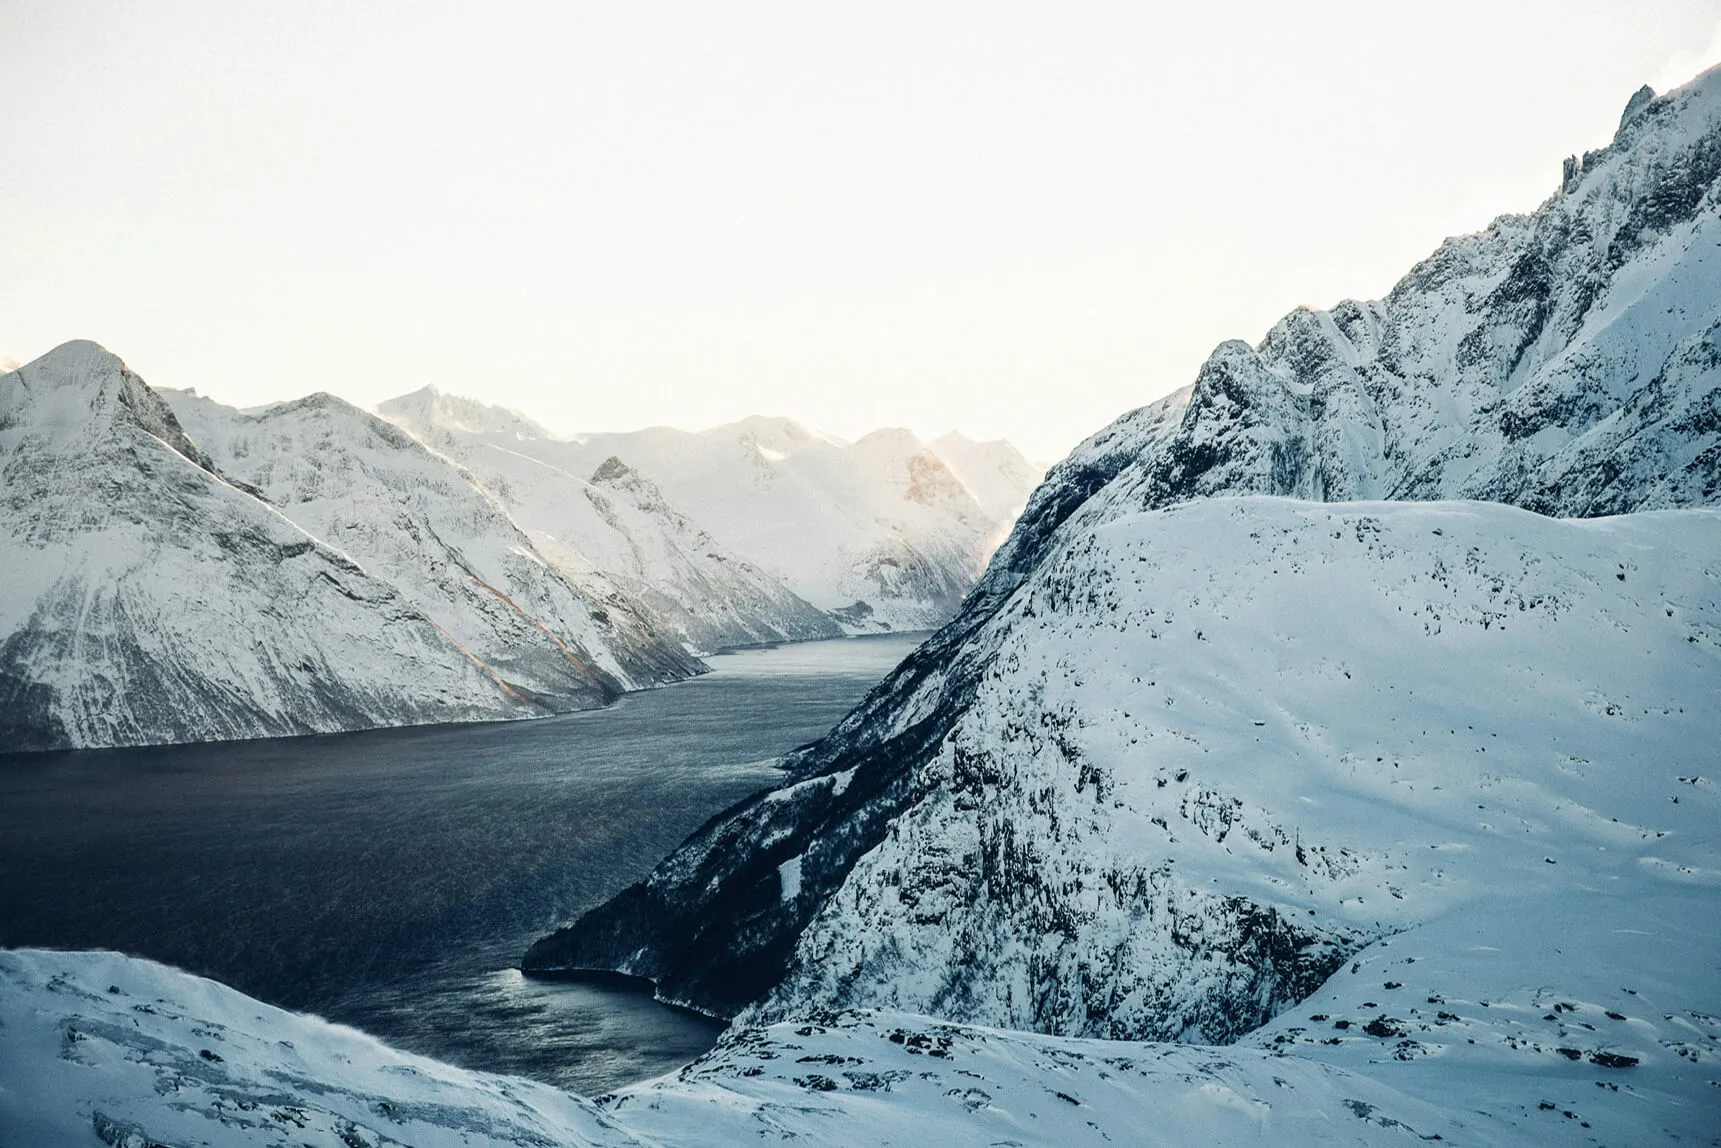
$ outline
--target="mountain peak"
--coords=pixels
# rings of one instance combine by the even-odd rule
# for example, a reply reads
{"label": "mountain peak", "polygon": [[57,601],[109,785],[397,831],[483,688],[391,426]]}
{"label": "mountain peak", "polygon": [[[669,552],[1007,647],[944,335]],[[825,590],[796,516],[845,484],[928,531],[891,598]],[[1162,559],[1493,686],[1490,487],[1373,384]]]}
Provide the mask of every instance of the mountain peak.
{"label": "mountain peak", "polygon": [[849,445],[846,440],[824,432],[810,429],[790,417],[784,416],[750,415],[734,422],[714,427],[699,433],[707,438],[733,438],[787,455],[791,455],[819,445],[841,447]]}
{"label": "mountain peak", "polygon": [[1645,84],[1636,91],[1627,102],[1620,119],[1618,130],[1622,131],[1640,116],[1646,107],[1655,99],[1657,94],[1650,85]]}
{"label": "mountain peak", "polygon": [[147,434],[205,470],[215,473],[214,464],[187,436],[169,406],[115,354],[92,340],[71,340],[4,376],[5,384],[0,387],[0,423],[29,424],[44,441],[62,445],[81,438],[93,441],[123,426]]}
{"label": "mountain peak", "polygon": [[636,480],[640,477],[637,471],[618,457],[611,454],[593,473],[590,480],[594,485],[619,483]]}
{"label": "mountain peak", "polygon": [[331,410],[344,414],[349,413],[367,415],[364,411],[351,403],[327,391],[317,391],[305,396],[272,405],[274,409],[283,411],[306,410],[304,411]]}
{"label": "mountain peak", "polygon": [[927,445],[913,431],[900,427],[882,427],[866,433],[853,444],[858,448],[894,450],[911,454],[925,449]]}
{"label": "mountain peak", "polygon": [[744,431],[768,431],[784,434],[791,438],[810,439],[815,436],[789,416],[750,415],[739,420],[733,426]]}
{"label": "mountain peak", "polygon": [[512,434],[520,436],[548,439],[556,437],[527,416],[516,410],[445,392],[433,385],[427,385],[416,390],[378,404],[375,410],[382,417],[414,431],[435,430]]}
{"label": "mountain peak", "polygon": [[40,381],[56,386],[69,384],[86,385],[90,379],[124,370],[126,365],[119,357],[93,340],[77,339],[64,342],[25,365],[37,369]]}
{"label": "mountain peak", "polygon": [[1014,449],[1013,445],[1006,438],[984,439],[974,438],[954,429],[931,441],[929,445],[935,450],[946,449],[994,448],[1007,447]]}

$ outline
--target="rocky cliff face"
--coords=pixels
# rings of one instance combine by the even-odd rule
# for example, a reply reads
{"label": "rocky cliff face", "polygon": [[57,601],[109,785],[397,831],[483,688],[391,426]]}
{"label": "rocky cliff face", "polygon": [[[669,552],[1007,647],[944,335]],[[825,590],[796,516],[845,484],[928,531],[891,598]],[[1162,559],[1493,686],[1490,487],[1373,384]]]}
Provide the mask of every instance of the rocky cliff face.
{"label": "rocky cliff face", "polygon": [[0,379],[0,543],[8,569],[0,585],[0,750],[45,749],[287,735],[371,726],[523,716],[541,710],[512,692],[393,587],[299,528],[244,483],[229,478],[186,434],[168,406],[117,358],[92,343],[70,343]]}
{"label": "rocky cliff face", "polygon": [[[1222,345],[1189,389],[1119,419],[1053,469],[961,611],[823,741],[790,759],[786,784],[712,821],[640,884],[528,952],[526,968],[615,967],[657,980],[660,995],[728,1016],[752,1004],[765,1019],[833,1003],[876,1003],[984,1023],[1101,1035],[1236,1037],[1306,992],[1367,941],[1486,893],[1502,872],[1552,874],[1561,860],[1504,848],[1507,839],[1539,842],[1580,806],[1601,850],[1614,824],[1659,822],[1629,791],[1674,761],[1691,777],[1716,731],[1700,696],[1717,688],[1714,513],[1696,510],[1588,525],[1545,520],[1500,505],[1326,507],[1257,500],[1179,506],[1216,496],[1285,495],[1313,501],[1486,499],[1560,517],[1712,504],[1721,492],[1721,202],[1721,74],[1661,98],[1634,101],[1612,146],[1573,162],[1561,191],[1536,211],[1445,244],[1380,301],[1291,314],[1257,346]],[[1605,796],[1589,789],[1600,774],[1638,780]]]}
{"label": "rocky cliff face", "polygon": [[1531,215],[1503,217],[1482,233],[1449,240],[1379,301],[1292,312],[1255,348],[1236,341],[1222,345],[1198,374],[1177,427],[1138,467],[1127,496],[1141,507],[1205,495],[1251,492],[1330,500],[1476,498],[1513,503],[1553,516],[1590,516],[1710,502],[1721,496],[1721,420],[1715,373],[1721,360],[1721,198],[1721,87],[1712,74],[1669,96],[1635,102],[1610,147],[1582,157],[1560,191]]}

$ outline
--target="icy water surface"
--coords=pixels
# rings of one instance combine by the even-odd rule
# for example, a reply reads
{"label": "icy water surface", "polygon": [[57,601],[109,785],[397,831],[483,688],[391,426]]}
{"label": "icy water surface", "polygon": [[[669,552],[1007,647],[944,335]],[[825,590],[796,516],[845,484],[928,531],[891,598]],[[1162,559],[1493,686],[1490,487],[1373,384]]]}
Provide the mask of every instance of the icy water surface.
{"label": "icy water surface", "polygon": [[683,684],[624,697],[610,709],[526,722],[407,729],[205,746],[0,756],[0,945],[118,949],[213,977],[269,1002],[351,1024],[396,1045],[472,1068],[526,1074],[591,1095],[674,1068],[710,1048],[721,1025],[670,1010],[626,989],[525,979],[513,968],[530,942],[633,882],[709,816],[774,780],[768,759],[823,734],[918,642],[919,634],[809,643],[709,658],[716,672]]}

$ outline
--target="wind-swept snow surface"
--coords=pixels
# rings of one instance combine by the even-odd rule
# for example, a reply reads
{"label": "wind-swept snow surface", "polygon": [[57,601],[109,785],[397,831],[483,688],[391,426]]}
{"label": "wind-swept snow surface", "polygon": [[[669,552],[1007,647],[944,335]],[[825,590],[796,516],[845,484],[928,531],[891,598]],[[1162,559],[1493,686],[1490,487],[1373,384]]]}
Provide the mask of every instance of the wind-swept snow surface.
{"label": "wind-swept snow surface", "polygon": [[[1286,1145],[1445,1143],[1475,1145],[1707,1142],[1713,1134],[1716,1020],[1697,1002],[1652,976],[1623,991],[1585,964],[1541,962],[1548,945],[1498,949],[1419,969],[1429,938],[1411,933],[1361,955],[1370,979],[1408,967],[1398,999],[1457,974],[1491,993],[1488,1005],[1466,996],[1394,1011],[1405,1034],[1332,1028],[1350,1001],[1322,1004],[1336,1013],[1273,1034],[1264,1047],[1108,1042],[1003,1031],[890,1012],[845,1011],[767,1027],[732,1029],[713,1052],[680,1073],[589,1101],[522,1079],[470,1072],[393,1050],[355,1031],[276,1009],[209,981],[117,954],[0,952],[0,1141],[22,1144],[411,1145],[419,1146],[696,1145],[790,1139],[821,1144]],[[1656,920],[1652,936],[1602,937],[1604,949],[1659,946],[1666,959],[1705,960],[1714,935]],[[1532,916],[1514,936],[1571,922]]]}
{"label": "wind-swept snow surface", "polygon": [[0,379],[0,548],[7,570],[0,584],[0,750],[122,745],[283,735],[431,721],[497,719],[537,712],[392,586],[309,535],[247,488],[233,483],[184,433],[168,406],[114,356],[90,342],[65,345]]}

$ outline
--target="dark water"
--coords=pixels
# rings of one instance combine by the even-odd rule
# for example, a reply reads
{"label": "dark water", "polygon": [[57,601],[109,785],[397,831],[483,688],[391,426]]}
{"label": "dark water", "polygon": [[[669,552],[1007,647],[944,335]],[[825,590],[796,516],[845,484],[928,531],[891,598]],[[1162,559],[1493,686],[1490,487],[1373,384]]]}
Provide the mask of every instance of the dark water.
{"label": "dark water", "polygon": [[766,760],[822,734],[915,645],[918,635],[801,644],[710,659],[716,672],[685,684],[625,697],[610,709],[530,722],[398,730],[209,746],[0,756],[0,945],[113,949],[154,958],[222,981],[269,1002],[353,1025],[402,1047],[473,1068],[526,1074],[590,1094],[669,1070],[708,1049],[722,1026],[664,1008],[621,988],[525,980],[513,967],[530,942],[638,879],[693,828],[775,777]]}

